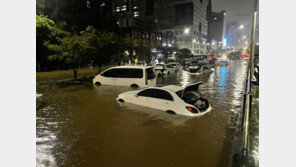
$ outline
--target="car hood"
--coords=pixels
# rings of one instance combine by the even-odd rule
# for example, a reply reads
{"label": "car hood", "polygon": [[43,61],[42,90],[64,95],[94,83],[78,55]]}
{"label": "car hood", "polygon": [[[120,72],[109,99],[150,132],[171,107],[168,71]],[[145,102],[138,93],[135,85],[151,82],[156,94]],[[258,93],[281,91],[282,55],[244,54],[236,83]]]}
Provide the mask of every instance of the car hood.
{"label": "car hood", "polygon": [[199,91],[199,86],[203,83],[201,82],[193,82],[195,83],[191,83],[186,86],[183,91],[182,94],[181,98],[183,99],[183,97],[187,92],[194,91]]}

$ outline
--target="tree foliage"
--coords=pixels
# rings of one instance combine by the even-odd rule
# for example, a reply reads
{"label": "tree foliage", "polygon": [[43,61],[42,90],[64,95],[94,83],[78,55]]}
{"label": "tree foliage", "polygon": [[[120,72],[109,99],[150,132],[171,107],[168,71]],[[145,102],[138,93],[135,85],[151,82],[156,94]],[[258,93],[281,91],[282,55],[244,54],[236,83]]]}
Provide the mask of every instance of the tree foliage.
{"label": "tree foliage", "polygon": [[192,55],[190,50],[187,48],[183,48],[179,50],[177,55],[178,55],[179,60],[181,58],[182,59],[183,58],[187,58],[191,56]]}
{"label": "tree foliage", "polygon": [[63,38],[60,40],[60,44],[51,44],[47,43],[47,47],[51,50],[55,52],[55,54],[49,56],[48,59],[52,61],[52,60],[56,60],[63,61],[67,64],[70,65],[73,70],[74,74],[74,78],[77,79],[77,73],[78,69],[80,66],[87,65],[90,61],[90,50],[94,50],[93,49],[92,47],[88,45],[88,41],[83,36],[79,35],[75,35],[71,36],[67,36]]}

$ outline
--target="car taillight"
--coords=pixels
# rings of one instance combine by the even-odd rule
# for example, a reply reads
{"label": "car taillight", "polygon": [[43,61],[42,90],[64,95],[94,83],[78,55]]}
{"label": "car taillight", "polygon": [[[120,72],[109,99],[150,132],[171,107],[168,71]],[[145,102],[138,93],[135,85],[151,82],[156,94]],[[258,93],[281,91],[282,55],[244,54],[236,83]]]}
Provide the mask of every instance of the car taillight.
{"label": "car taillight", "polygon": [[198,113],[198,110],[196,108],[188,106],[186,106],[186,109],[192,113]]}

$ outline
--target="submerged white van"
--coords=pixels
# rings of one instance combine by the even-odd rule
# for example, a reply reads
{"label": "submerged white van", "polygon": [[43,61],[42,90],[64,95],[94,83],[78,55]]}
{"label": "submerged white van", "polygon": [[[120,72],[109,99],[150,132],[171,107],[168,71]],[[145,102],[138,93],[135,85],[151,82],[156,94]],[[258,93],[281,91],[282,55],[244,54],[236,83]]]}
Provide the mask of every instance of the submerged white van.
{"label": "submerged white van", "polygon": [[155,86],[156,84],[156,80],[154,68],[151,66],[116,66],[118,67],[113,67],[108,69],[104,71],[98,75],[93,79],[93,83],[96,85],[110,85],[121,86],[140,87]]}

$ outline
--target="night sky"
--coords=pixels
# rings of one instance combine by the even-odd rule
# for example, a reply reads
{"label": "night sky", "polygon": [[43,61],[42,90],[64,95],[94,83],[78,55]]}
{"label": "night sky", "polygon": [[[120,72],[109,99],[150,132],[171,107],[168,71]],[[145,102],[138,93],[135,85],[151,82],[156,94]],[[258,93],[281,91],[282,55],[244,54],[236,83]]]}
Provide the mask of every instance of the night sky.
{"label": "night sky", "polygon": [[243,24],[245,27],[244,31],[243,32],[247,37],[249,36],[251,32],[252,18],[253,5],[254,1],[252,0],[212,0],[212,10],[216,12],[219,12],[223,10],[227,10],[226,11],[225,21],[227,25],[227,22],[236,21],[238,21],[239,24]]}

